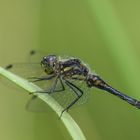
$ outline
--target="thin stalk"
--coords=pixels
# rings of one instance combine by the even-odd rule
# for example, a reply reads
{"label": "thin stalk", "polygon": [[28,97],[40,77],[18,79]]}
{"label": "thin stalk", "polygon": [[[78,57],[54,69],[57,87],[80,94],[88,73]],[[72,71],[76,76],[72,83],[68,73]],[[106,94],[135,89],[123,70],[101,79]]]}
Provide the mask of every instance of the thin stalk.
{"label": "thin stalk", "polygon": [[[32,83],[27,81],[27,80],[20,77],[8,71],[1,67],[0,68],[0,74],[11,81],[12,82],[24,89],[28,91],[29,92],[37,91],[41,91],[42,89],[36,85]],[[71,116],[66,112],[64,112],[62,117],[61,118],[62,121],[67,129],[73,140],[86,140],[86,139],[81,129],[80,128]],[[34,94],[36,95],[42,100],[46,103],[55,111],[58,116],[60,116],[61,112],[60,110],[63,110],[63,107],[58,104],[51,96],[45,94],[35,93]]]}

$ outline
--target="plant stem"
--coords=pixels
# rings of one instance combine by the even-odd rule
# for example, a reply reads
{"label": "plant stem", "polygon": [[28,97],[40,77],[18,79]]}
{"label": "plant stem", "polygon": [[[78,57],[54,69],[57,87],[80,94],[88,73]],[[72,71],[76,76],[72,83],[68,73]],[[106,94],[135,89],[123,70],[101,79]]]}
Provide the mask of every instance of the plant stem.
{"label": "plant stem", "polygon": [[[0,74],[11,81],[29,92],[37,91],[41,91],[42,89],[36,85],[32,83],[27,81],[27,80],[20,77],[8,71],[1,67],[0,68]],[[64,112],[62,117],[61,118],[62,121],[67,129],[69,133],[73,139],[74,140],[86,140],[86,139],[82,131],[77,124],[70,115],[66,112]],[[62,106],[59,105],[52,97],[47,94],[33,93],[36,95],[42,100],[48,104],[56,113],[59,116],[61,113],[60,109],[61,110],[63,110]]]}

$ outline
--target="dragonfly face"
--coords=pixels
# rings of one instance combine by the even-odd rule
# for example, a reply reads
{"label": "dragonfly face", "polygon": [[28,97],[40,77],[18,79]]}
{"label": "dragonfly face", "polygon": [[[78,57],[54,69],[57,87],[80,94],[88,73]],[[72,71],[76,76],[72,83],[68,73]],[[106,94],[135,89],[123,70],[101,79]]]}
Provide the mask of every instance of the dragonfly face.
{"label": "dragonfly face", "polygon": [[55,69],[54,69],[57,62],[58,61],[56,56],[54,55],[50,55],[48,56],[44,56],[41,62],[41,65],[44,70],[47,74],[53,74]]}

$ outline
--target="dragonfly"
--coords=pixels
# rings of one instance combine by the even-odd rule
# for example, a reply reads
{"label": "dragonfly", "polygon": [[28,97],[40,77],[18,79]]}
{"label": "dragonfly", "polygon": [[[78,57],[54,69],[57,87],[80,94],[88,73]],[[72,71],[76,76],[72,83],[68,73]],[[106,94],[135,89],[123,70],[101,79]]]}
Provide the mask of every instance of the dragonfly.
{"label": "dragonfly", "polygon": [[[57,56],[53,54],[54,55],[46,55],[42,57],[38,66],[40,67],[40,73],[44,73],[43,74],[42,76],[33,76],[28,79],[32,79],[32,82],[38,83],[40,82],[44,82],[44,90],[42,91],[35,91],[35,92],[44,94],[55,95],[59,96],[60,94],[66,96],[68,100],[70,98],[70,101],[66,100],[65,107],[61,112],[61,113],[60,117],[66,111],[67,111],[78,102],[85,95],[86,95],[85,87],[88,89],[95,88],[106,91],[107,92],[116,96],[125,101],[131,105],[136,107],[136,108],[140,109],[140,101],[137,100],[117,90],[104,81],[101,77],[94,73],[92,73],[90,69],[81,59],[72,57],[62,58],[64,57]],[[14,66],[11,64],[6,67],[6,69],[10,69]],[[69,91],[66,95],[66,91],[70,88],[70,93]],[[69,94],[74,95],[72,99],[70,97]],[[32,54],[36,53],[33,51],[31,51],[31,55]],[[63,97],[60,101],[65,100]],[[84,86],[80,86],[83,84]],[[36,71],[36,69],[33,70]],[[50,84],[47,83],[51,82],[50,83]]]}

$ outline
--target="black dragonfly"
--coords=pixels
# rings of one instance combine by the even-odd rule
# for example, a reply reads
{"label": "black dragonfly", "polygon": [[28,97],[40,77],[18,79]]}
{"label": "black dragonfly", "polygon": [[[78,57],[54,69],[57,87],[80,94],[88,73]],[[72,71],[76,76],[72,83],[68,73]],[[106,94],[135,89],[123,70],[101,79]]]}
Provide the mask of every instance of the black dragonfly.
{"label": "black dragonfly", "polygon": [[[63,112],[67,111],[74,105],[85,95],[87,95],[86,91],[85,90],[85,86],[88,90],[88,88],[92,88],[96,87],[97,88],[108,92],[120,98],[130,104],[140,109],[140,101],[137,100],[124,94],[113,88],[102,79],[98,75],[91,72],[87,65],[80,60],[81,59],[70,57],[64,58],[59,56],[53,55],[48,55],[41,58],[43,59],[41,60],[39,65],[37,64],[40,68],[42,74],[44,75],[40,76],[36,76],[28,77],[28,79],[32,80],[32,82],[38,83],[43,81],[44,83],[43,91],[35,91],[35,92],[52,95],[55,97],[55,96],[59,96],[60,94],[66,97],[65,99],[61,97],[62,98],[60,102],[61,103],[64,99],[63,104],[65,104],[64,111],[63,109],[60,116],[62,116]],[[14,66],[11,64],[5,68],[9,69]],[[65,90],[66,92],[69,88],[71,92],[66,93]],[[32,51],[31,53],[32,55],[36,52]],[[73,99],[68,95],[73,95]],[[67,98],[69,100],[64,100]],[[33,70],[36,71],[36,69]]]}

